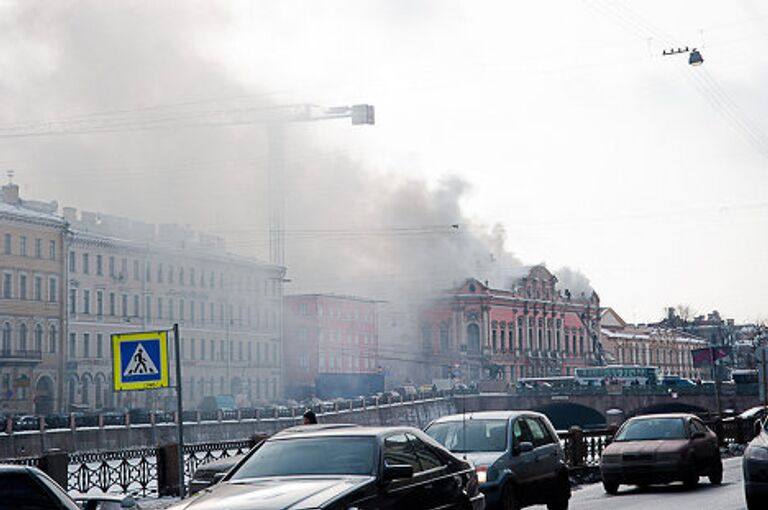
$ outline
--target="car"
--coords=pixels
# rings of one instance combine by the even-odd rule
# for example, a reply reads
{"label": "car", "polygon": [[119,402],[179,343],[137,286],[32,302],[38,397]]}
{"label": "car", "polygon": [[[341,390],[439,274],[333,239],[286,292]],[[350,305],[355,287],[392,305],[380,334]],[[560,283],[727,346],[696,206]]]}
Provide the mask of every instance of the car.
{"label": "car", "polygon": [[[245,454],[240,454],[218,459],[204,464],[197,468],[190,482],[189,491],[191,495],[216,483],[221,480],[223,476],[245,457]],[[285,429],[278,434],[286,434],[299,433],[314,430],[326,430],[359,426],[355,424],[331,423],[327,424],[301,425]],[[268,436],[262,436],[257,446],[261,440],[265,440]]]}
{"label": "car", "polygon": [[766,428],[768,421],[764,421],[760,426],[760,430],[758,434],[748,445],[744,452],[742,460],[742,465],[745,495],[748,509],[753,510],[768,508],[768,431]]}
{"label": "car", "polygon": [[82,510],[141,510],[141,508],[134,498],[130,495],[112,494],[78,494],[74,496],[74,500],[81,506]]}
{"label": "car", "polygon": [[695,387],[698,385],[690,379],[679,376],[671,375],[666,375],[661,377],[660,384],[665,387],[678,388],[688,388]]}
{"label": "car", "polygon": [[425,433],[454,453],[465,457],[474,463],[480,484],[480,489],[485,495],[488,508],[510,509],[537,504],[546,504],[550,510],[564,510],[568,508],[571,491],[565,455],[553,426],[545,415],[530,411],[489,411],[445,416],[434,421],[426,427]]}
{"label": "car", "polygon": [[8,508],[30,510],[82,510],[77,504],[56,482],[43,472],[35,467],[19,465],[0,465],[0,495],[2,495],[2,508]]}
{"label": "car", "polygon": [[174,510],[211,510],[223,508],[258,508],[262,510],[294,509],[341,510],[356,508],[360,510],[414,508],[422,510],[439,509],[483,510],[485,497],[479,491],[475,472],[470,463],[456,457],[420,430],[409,427],[370,427],[348,426],[333,428],[284,431],[274,435],[250,451],[218,484],[175,506]]}
{"label": "car", "polygon": [[687,488],[696,487],[701,476],[707,476],[712,484],[719,485],[722,481],[723,467],[716,435],[695,415],[680,413],[647,415],[631,418],[622,424],[609,445],[604,449],[600,461],[600,468],[605,492],[611,495],[617,494],[620,484],[627,484],[643,486],[660,483],[683,482]]}

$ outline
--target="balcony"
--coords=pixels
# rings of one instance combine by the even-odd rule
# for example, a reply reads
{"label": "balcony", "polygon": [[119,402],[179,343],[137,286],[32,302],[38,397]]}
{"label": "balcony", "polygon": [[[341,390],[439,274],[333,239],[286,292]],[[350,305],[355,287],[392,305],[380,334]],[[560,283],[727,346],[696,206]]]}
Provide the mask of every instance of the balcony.
{"label": "balcony", "polygon": [[38,350],[22,350],[0,349],[0,366],[5,365],[30,365],[40,363],[42,360],[42,351]]}

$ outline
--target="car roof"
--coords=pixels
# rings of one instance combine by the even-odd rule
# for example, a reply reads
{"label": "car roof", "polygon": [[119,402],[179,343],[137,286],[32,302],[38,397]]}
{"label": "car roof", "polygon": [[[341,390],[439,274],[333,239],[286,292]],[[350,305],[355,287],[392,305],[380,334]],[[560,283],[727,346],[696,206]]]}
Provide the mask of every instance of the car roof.
{"label": "car roof", "polygon": [[380,437],[388,435],[394,432],[399,432],[420,433],[421,431],[413,427],[355,426],[345,426],[343,427],[324,427],[318,428],[312,427],[308,427],[304,430],[295,430],[299,428],[295,427],[288,431],[284,431],[275,435],[268,439],[268,441],[279,440],[285,440],[299,438],[322,437],[347,437],[351,436],[364,437]]}
{"label": "car roof", "polygon": [[433,423],[456,422],[475,419],[479,420],[484,419],[511,419],[523,415],[532,415],[540,417],[545,416],[540,413],[534,411],[522,410],[511,410],[507,411],[487,411],[458,414],[444,416],[435,420]]}
{"label": "car roof", "polygon": [[28,466],[19,464],[0,464],[0,473],[26,473],[32,467]]}
{"label": "car roof", "polygon": [[678,418],[682,419],[689,418],[699,418],[695,415],[690,413],[659,413],[657,414],[652,414],[637,416],[630,418],[630,420],[656,419],[661,418]]}

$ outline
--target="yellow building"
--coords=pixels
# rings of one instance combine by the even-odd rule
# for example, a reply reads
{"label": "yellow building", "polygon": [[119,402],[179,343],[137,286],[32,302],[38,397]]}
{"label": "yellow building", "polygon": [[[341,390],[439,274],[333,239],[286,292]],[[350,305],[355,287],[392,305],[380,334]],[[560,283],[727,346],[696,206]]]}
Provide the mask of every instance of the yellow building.
{"label": "yellow building", "polygon": [[10,183],[0,189],[0,414],[33,413],[47,414],[59,409],[62,399],[60,382],[63,378],[64,364],[62,356],[62,332],[64,325],[64,305],[61,293],[64,265],[63,243],[66,225],[63,219],[55,215],[57,204],[20,200],[18,185]]}

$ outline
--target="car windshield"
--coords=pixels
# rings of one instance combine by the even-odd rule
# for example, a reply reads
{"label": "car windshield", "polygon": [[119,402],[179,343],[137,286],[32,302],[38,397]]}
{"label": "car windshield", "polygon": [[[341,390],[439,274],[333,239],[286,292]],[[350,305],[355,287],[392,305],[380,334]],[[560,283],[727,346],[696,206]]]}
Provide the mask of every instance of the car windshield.
{"label": "car windshield", "polygon": [[646,419],[630,421],[619,431],[614,440],[617,441],[633,441],[652,440],[675,439],[685,439],[686,435],[683,420],[679,418],[657,418],[655,419]]}
{"label": "car windshield", "polygon": [[452,452],[483,452],[502,451],[506,450],[508,424],[507,420],[488,420],[466,419],[468,420],[436,423],[430,426],[425,432]]}
{"label": "car windshield", "polygon": [[374,437],[314,437],[268,441],[260,448],[234,473],[231,480],[238,480],[262,477],[303,475],[371,475],[374,471],[376,455],[376,446]]}

